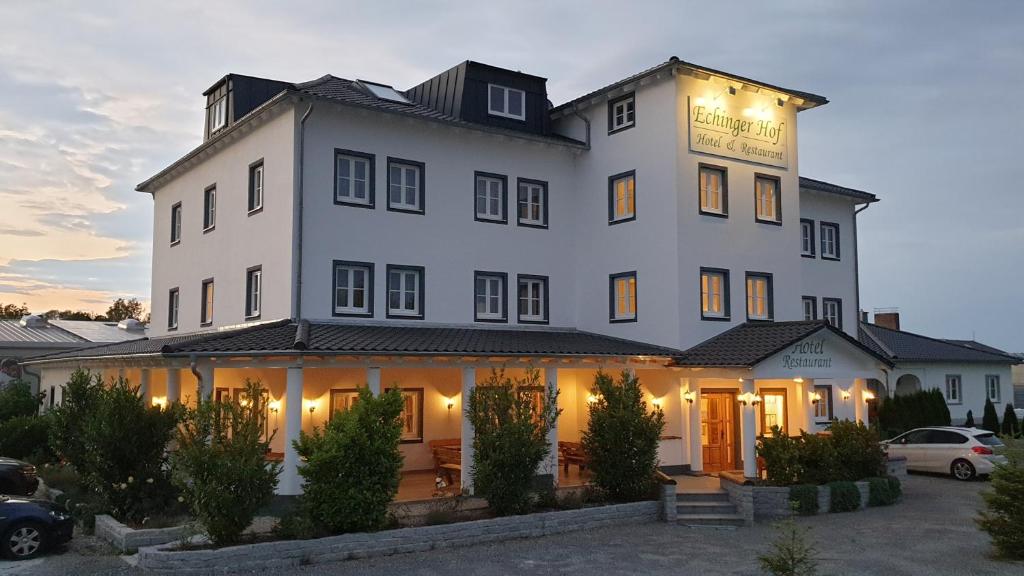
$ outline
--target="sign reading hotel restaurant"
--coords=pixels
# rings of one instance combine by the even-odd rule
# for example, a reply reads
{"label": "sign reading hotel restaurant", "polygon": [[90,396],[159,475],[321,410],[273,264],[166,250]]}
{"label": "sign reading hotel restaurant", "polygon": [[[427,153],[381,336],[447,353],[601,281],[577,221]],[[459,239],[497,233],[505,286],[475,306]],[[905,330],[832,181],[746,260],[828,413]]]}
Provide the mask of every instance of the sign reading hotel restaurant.
{"label": "sign reading hotel restaurant", "polygon": [[726,157],[788,169],[787,125],[783,109],[777,106],[774,99],[739,91],[734,96],[727,93],[713,99],[689,97],[689,146],[691,151]]}
{"label": "sign reading hotel restaurant", "polygon": [[782,367],[787,370],[816,369],[832,368],[832,354],[827,350],[825,338],[811,340],[807,339],[793,345],[785,352],[781,356]]}

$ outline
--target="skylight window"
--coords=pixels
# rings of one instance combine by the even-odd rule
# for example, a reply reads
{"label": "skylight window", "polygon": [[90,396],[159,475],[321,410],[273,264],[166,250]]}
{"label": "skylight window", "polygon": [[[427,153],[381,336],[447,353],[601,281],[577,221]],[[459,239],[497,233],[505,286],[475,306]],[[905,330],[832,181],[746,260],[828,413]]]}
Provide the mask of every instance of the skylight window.
{"label": "skylight window", "polygon": [[380,99],[406,104],[411,104],[412,102],[392,87],[387,85],[378,84],[363,80],[358,83],[373,95]]}

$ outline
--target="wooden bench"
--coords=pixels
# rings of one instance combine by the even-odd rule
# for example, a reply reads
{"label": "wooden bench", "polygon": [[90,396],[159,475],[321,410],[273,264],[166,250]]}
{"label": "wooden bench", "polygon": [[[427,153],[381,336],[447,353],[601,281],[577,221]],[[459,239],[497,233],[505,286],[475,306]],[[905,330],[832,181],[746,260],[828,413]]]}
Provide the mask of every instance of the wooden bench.
{"label": "wooden bench", "polygon": [[441,439],[439,440],[433,440],[428,443],[432,451],[434,459],[436,476],[445,476],[448,485],[453,485],[456,473],[461,480],[461,472],[462,468],[461,463],[462,456],[461,449],[461,439]]}
{"label": "wooden bench", "polygon": [[576,442],[558,441],[559,458],[566,474],[568,474],[570,464],[579,466],[581,473],[588,466],[589,459],[584,450],[581,443]]}

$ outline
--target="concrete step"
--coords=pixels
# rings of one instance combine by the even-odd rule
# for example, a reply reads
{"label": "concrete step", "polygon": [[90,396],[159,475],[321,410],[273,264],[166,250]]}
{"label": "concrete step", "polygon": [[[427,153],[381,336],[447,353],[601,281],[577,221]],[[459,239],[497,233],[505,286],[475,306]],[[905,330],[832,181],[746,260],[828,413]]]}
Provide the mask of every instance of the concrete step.
{"label": "concrete step", "polygon": [[684,526],[697,527],[739,527],[744,526],[745,522],[743,517],[738,514],[680,514],[677,518],[677,523]]}
{"label": "concrete step", "polygon": [[704,491],[689,491],[677,493],[677,502],[683,503],[698,502],[729,502],[729,497],[727,492],[723,490],[708,490]]}
{"label": "concrete step", "polygon": [[737,514],[736,506],[728,502],[685,502],[677,504],[677,514],[682,515],[722,514]]}

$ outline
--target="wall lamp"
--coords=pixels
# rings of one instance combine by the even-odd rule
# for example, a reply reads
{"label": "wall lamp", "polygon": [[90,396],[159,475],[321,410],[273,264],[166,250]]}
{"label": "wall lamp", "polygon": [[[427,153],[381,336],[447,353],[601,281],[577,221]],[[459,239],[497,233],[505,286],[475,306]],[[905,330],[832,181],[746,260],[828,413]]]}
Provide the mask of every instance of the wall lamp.
{"label": "wall lamp", "polygon": [[447,398],[446,403],[446,407],[449,412],[454,408],[454,399],[452,398]]}
{"label": "wall lamp", "polygon": [[876,396],[873,392],[866,390],[863,393],[863,399],[865,402],[869,402],[875,399],[877,397]]}
{"label": "wall lamp", "polygon": [[812,404],[816,405],[820,403],[822,399],[821,394],[817,392],[809,392],[809,398]]}
{"label": "wall lamp", "polygon": [[663,403],[662,399],[658,398],[654,398],[652,397],[651,403],[656,409],[661,410],[663,405]]}
{"label": "wall lamp", "polygon": [[166,408],[167,402],[167,398],[164,396],[154,396],[151,400],[153,406],[161,407],[161,409]]}
{"label": "wall lamp", "polygon": [[745,392],[747,393],[740,394],[737,398],[739,402],[743,405],[747,405],[756,406],[762,402],[761,396],[750,392]]}
{"label": "wall lamp", "polygon": [[849,390],[840,390],[841,397],[844,402],[849,401],[851,394]]}
{"label": "wall lamp", "polygon": [[311,416],[315,411],[317,407],[317,402],[314,400],[305,400],[305,407],[309,412]]}
{"label": "wall lamp", "polygon": [[280,400],[273,400],[268,403],[268,410],[274,414],[278,414],[280,410],[281,404]]}
{"label": "wall lamp", "polygon": [[696,395],[694,391],[690,390],[686,390],[682,395],[683,399],[690,404],[694,403]]}

